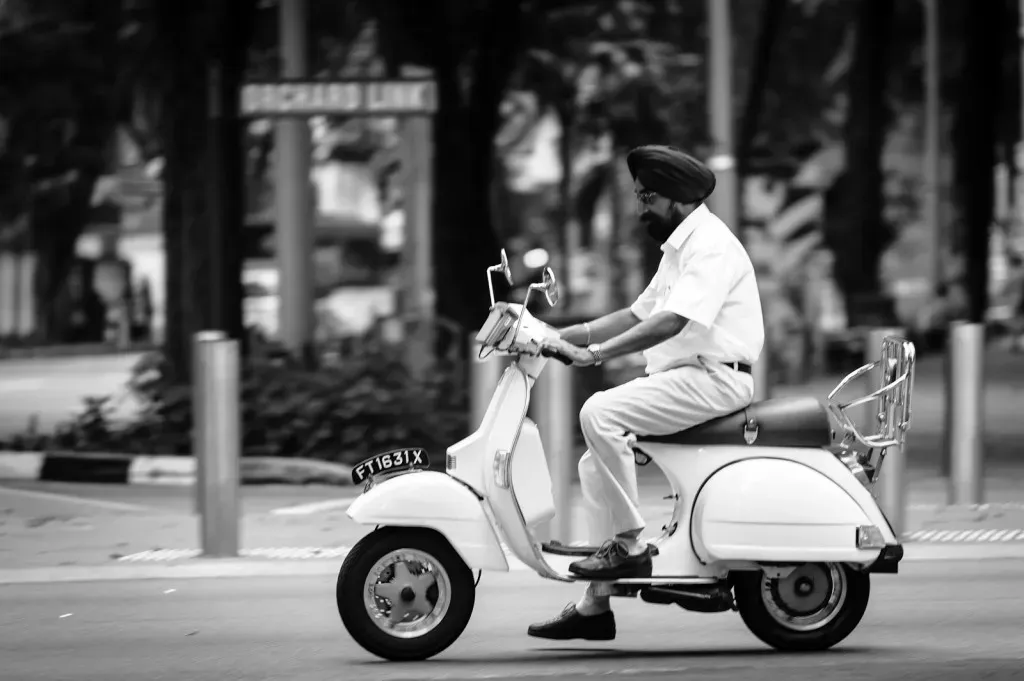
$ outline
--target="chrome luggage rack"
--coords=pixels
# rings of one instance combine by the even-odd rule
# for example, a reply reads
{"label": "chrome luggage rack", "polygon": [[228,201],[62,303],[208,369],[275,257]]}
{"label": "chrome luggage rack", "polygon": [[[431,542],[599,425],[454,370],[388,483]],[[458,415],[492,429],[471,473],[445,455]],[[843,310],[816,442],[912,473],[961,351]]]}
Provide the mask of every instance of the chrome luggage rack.
{"label": "chrome luggage rack", "polygon": [[[902,448],[911,423],[911,401],[913,389],[916,355],[915,345],[911,342],[894,336],[886,336],[882,343],[880,358],[851,372],[832,390],[827,399],[827,407],[845,433],[839,445],[841,449],[854,454],[857,463],[861,465],[870,480],[874,480],[880,467],[887,448],[895,446]],[[840,402],[836,397],[846,386],[878,368],[879,386],[874,392],[847,402]],[[877,401],[877,431],[866,435],[861,433],[846,411],[852,407],[857,407]]]}

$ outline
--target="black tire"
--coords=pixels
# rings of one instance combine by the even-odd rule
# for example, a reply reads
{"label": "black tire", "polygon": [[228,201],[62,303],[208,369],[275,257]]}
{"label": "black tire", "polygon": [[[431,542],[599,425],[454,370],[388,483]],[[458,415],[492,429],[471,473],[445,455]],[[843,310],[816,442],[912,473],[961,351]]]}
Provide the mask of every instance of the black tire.
{"label": "black tire", "polygon": [[[336,597],[339,614],[347,631],[358,644],[373,655],[392,661],[410,661],[425,660],[442,652],[458,639],[469,623],[475,604],[475,584],[472,572],[446,539],[436,531],[417,528],[381,528],[367,535],[353,547],[342,564],[337,582]],[[401,550],[414,550],[427,554],[438,567],[447,575],[450,589],[448,610],[432,629],[414,638],[402,638],[393,636],[378,626],[368,611],[363,597],[365,580],[376,563],[390,553]]]}
{"label": "black tire", "polygon": [[[826,650],[838,644],[850,635],[858,625],[866,611],[870,594],[870,576],[866,573],[857,571],[843,564],[815,564],[816,567],[841,571],[845,594],[830,620],[812,629],[801,631],[779,620],[766,604],[762,589],[766,577],[762,571],[737,572],[731,577],[735,587],[736,604],[746,626],[761,641],[778,650],[788,652],[809,652]],[[781,580],[774,579],[766,581],[774,603],[779,603],[776,597]],[[829,588],[834,582],[830,576],[828,580]]]}

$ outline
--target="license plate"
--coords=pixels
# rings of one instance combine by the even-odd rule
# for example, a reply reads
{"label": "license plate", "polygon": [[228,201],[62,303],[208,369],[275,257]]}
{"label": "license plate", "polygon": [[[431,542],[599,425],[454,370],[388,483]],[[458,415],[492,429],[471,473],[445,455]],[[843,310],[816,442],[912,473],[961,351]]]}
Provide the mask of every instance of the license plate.
{"label": "license plate", "polygon": [[429,458],[426,450],[418,448],[392,450],[369,458],[356,465],[352,470],[352,480],[354,485],[359,485],[371,477],[404,470],[419,469],[425,469],[429,467]]}

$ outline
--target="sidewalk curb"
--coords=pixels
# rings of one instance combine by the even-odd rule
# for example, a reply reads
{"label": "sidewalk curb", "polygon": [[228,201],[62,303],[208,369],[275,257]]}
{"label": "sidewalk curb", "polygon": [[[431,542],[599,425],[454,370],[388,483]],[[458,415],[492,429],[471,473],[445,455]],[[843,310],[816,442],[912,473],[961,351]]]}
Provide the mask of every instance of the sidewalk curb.
{"label": "sidewalk curb", "polygon": [[[196,458],[188,455],[135,455],[104,453],[26,452],[0,451],[0,480],[22,480],[64,482],[164,485],[194,485],[196,477]],[[242,457],[240,461],[240,475],[242,484],[324,484],[344,486],[351,486],[351,468],[344,464],[311,459],[272,457]]]}
{"label": "sidewalk curb", "polygon": [[[18,584],[146,580],[308,576],[327,576],[336,574],[345,554],[339,547],[322,549],[303,547],[299,548],[259,549],[251,551],[264,556],[306,554],[311,556],[305,559],[283,558],[188,558],[163,562],[120,562],[106,565],[0,569],[0,586]],[[1008,544],[932,544],[906,543],[904,563],[970,561],[1024,560],[1024,542]],[[509,557],[509,573],[529,574],[530,570],[518,560]],[[175,553],[187,554],[195,552],[183,550]]]}

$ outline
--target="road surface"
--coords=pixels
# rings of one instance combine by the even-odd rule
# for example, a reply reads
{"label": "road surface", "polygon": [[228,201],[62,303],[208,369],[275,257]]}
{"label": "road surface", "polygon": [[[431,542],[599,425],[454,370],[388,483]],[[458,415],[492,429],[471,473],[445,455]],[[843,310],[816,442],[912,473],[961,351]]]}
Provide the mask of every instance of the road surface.
{"label": "road surface", "polygon": [[774,681],[802,679],[856,680],[915,679],[934,681],[1024,679],[1024,641],[1020,619],[1024,608],[1024,561],[926,563],[907,565],[901,575],[874,577],[871,605],[859,629],[840,647],[822,654],[790,655],[770,651],[748,633],[735,613],[700,615],[665,606],[616,600],[620,636],[612,644],[543,642],[525,637],[527,624],[554,615],[563,603],[576,599],[578,588],[547,582],[529,573],[486,574],[480,584],[476,612],[463,638],[436,660],[402,665],[377,661],[354,645],[339,622],[333,599],[333,576],[47,584],[0,587],[0,656],[3,678],[21,681],[136,681],[140,679],[319,680],[556,679],[570,681],[594,678],[652,680],[704,679]]}

